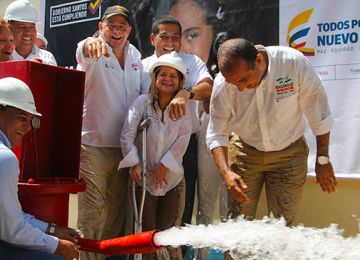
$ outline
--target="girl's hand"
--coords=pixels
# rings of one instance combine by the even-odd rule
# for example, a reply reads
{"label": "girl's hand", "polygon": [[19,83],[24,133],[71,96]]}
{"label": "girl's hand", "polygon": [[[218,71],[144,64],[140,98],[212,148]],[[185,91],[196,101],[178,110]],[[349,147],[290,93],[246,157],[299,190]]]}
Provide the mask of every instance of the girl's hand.
{"label": "girl's hand", "polygon": [[153,168],[149,169],[151,176],[152,184],[154,184],[156,189],[162,188],[163,186],[167,185],[167,179],[166,181],[168,168],[167,168],[162,164],[160,163],[159,165]]}
{"label": "girl's hand", "polygon": [[130,176],[133,182],[138,182],[142,180],[142,176],[141,171],[142,173],[142,168],[140,164],[138,164],[134,166],[130,169]]}

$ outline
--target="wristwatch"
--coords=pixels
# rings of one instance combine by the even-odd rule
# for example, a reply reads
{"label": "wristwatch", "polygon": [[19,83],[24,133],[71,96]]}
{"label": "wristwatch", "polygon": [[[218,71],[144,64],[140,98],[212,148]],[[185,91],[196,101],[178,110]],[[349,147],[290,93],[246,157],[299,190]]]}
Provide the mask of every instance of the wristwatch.
{"label": "wristwatch", "polygon": [[317,161],[319,165],[325,165],[329,163],[330,161],[329,157],[327,156],[317,156]]}
{"label": "wristwatch", "polygon": [[195,92],[191,89],[186,88],[184,89],[190,93],[190,95],[189,99],[193,99],[194,95],[195,97]]}
{"label": "wristwatch", "polygon": [[57,225],[54,223],[50,223],[49,226],[50,226],[49,230],[49,234],[52,235],[54,235]]}

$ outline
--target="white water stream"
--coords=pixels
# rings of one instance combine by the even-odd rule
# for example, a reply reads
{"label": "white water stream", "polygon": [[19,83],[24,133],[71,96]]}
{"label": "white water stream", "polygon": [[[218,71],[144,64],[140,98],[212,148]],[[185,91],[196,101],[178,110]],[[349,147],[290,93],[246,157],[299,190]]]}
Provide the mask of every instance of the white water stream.
{"label": "white water stream", "polygon": [[177,247],[181,245],[190,245],[195,248],[209,247],[223,251],[229,250],[234,259],[263,259],[280,260],[324,259],[328,260],[332,259],[351,260],[360,259],[360,234],[354,237],[346,238],[342,237],[342,231],[337,228],[337,225],[333,224],[328,227],[323,229],[311,228],[300,226],[290,228],[285,226],[284,220],[280,220],[269,218],[265,218],[261,220],[248,221],[241,218],[234,220],[230,220],[225,223],[221,223],[207,226],[201,225],[191,225],[184,227],[176,227],[160,232],[155,235],[154,242],[159,245]]}

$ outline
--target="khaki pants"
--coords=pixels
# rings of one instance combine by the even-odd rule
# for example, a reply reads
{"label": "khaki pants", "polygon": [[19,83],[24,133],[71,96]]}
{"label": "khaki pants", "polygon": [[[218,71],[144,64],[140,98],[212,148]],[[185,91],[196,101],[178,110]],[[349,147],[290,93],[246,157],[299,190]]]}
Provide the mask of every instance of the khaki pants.
{"label": "khaki pants", "polygon": [[265,186],[266,196],[268,207],[268,215],[272,214],[275,218],[284,217],[289,226],[293,224],[298,206],[299,202],[301,198],[307,172],[307,165],[308,149],[304,136],[286,148],[280,151],[270,152],[265,152],[259,151],[253,147],[246,144],[240,140],[238,136],[232,135],[230,139],[229,156],[229,161],[232,170],[240,175],[248,186],[245,192],[251,199],[250,204],[245,205],[229,200],[229,211],[233,218],[243,214],[248,218],[252,220],[255,216],[259,198],[264,184]]}
{"label": "khaki pants", "polygon": [[[162,231],[170,228],[174,226],[180,226],[184,209],[185,203],[185,179],[183,178],[179,184],[169,191],[167,192],[165,196],[154,196],[147,192],[146,194],[143,212],[142,227],[143,231],[152,230],[158,230]],[[183,259],[180,247],[176,248],[169,247],[167,248],[170,259],[179,260]],[[140,186],[137,186],[136,191],[137,202],[139,206],[142,190]],[[157,259],[156,254],[144,254],[143,257],[144,260],[148,260]]]}
{"label": "khaki pants", "polygon": [[[113,148],[95,147],[86,145],[82,145],[81,149],[80,166],[80,175],[85,181],[87,185],[85,191],[78,194],[78,227],[85,238],[103,240],[117,237],[124,228],[127,210],[129,208],[128,199],[128,169],[118,170],[118,165],[122,157],[121,148]],[[88,259],[105,259],[104,255],[85,252],[81,251],[81,260]]]}

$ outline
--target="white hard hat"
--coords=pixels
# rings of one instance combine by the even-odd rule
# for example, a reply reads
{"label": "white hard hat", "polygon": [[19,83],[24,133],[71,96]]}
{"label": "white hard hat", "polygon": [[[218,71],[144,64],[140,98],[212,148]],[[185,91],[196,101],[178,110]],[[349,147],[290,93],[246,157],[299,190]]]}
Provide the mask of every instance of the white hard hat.
{"label": "white hard hat", "polygon": [[48,42],[44,35],[38,32],[37,33],[36,38],[37,38],[43,41],[45,45],[45,49],[47,47],[48,43]]}
{"label": "white hard hat", "polygon": [[38,19],[37,12],[34,6],[27,0],[17,0],[12,2],[12,3],[8,5],[5,11],[4,19],[10,21],[17,21],[26,22],[37,23]]}
{"label": "white hard hat", "polygon": [[42,115],[38,112],[36,110],[34,99],[31,91],[29,87],[22,81],[16,78],[11,77],[8,77],[0,79],[0,105],[11,106],[22,110],[37,116],[41,116]]}
{"label": "white hard hat", "polygon": [[151,67],[149,71],[150,76],[154,76],[153,74],[156,67],[163,66],[168,66],[174,68],[180,72],[181,72],[184,77],[185,80],[186,78],[186,66],[184,62],[175,51],[170,52],[172,53],[161,55]]}

